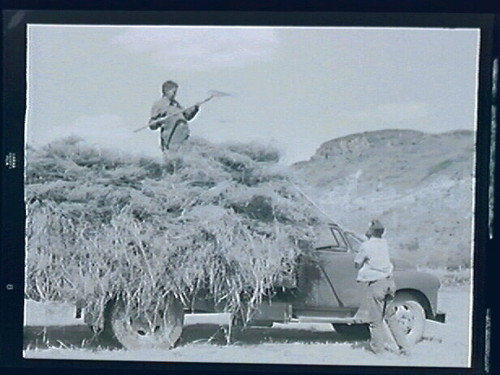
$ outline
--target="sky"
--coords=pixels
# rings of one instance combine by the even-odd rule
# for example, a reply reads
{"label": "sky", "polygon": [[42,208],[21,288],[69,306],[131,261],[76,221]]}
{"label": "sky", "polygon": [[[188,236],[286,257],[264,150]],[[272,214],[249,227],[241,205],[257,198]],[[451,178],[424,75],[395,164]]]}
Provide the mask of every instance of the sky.
{"label": "sky", "polygon": [[385,129],[412,129],[433,133],[464,129],[474,130],[476,126],[476,105],[479,40],[479,29],[288,27],[95,26],[75,25],[28,25],[28,41],[26,143],[38,147],[62,137],[76,135],[94,144],[123,151],[161,157],[158,131],[146,130],[133,132],[148,123],[152,104],[161,97],[161,84],[168,79],[179,83],[177,100],[186,107],[204,99],[214,90],[230,93],[229,97],[216,98],[203,105],[199,113],[190,124],[191,134],[215,142],[258,142],[280,149],[285,164],[309,159],[324,142],[350,134]]}

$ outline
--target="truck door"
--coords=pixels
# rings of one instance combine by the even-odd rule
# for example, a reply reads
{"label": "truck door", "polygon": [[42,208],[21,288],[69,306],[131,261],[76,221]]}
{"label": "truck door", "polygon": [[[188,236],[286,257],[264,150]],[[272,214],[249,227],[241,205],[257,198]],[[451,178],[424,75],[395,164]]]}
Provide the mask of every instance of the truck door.
{"label": "truck door", "polygon": [[356,282],[357,270],[354,265],[354,261],[355,253],[349,245],[340,230],[334,226],[330,226],[321,229],[317,236],[316,247],[316,264],[315,276],[308,286],[308,295],[306,298],[306,304],[310,307],[318,308],[322,310],[327,309],[358,308],[362,297],[363,289],[362,284]]}

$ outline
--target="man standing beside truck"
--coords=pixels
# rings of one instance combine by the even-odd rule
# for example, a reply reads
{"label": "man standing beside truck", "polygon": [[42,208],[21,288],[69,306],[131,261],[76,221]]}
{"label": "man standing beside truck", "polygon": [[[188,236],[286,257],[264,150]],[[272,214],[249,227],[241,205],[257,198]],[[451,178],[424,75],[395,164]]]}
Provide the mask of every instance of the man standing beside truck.
{"label": "man standing beside truck", "polygon": [[[395,297],[395,284],[393,276],[393,265],[390,259],[387,241],[382,238],[384,227],[378,220],[372,220],[366,235],[368,239],[360,247],[355,259],[355,266],[358,270],[357,281],[365,284],[366,295],[355,317],[356,321],[360,323],[369,323],[370,331],[370,349],[377,354],[387,351],[395,351],[400,354],[405,354],[407,345],[406,338],[400,325],[395,316],[395,310],[388,307],[390,303]],[[395,342],[397,349],[393,350]]]}

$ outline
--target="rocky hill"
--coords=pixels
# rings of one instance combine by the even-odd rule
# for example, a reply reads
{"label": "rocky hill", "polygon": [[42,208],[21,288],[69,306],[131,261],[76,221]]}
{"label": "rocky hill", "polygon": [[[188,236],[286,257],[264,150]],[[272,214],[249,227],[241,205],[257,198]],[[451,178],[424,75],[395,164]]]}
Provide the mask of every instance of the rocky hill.
{"label": "rocky hill", "polygon": [[325,142],[310,160],[293,165],[298,177],[308,186],[306,193],[335,221],[359,233],[364,233],[371,218],[379,218],[387,228],[387,237],[391,242],[394,253],[423,266],[442,266],[457,268],[470,266],[471,256],[471,230],[473,214],[472,202],[473,190],[474,144],[475,140],[473,131],[457,131],[439,134],[429,134],[411,130],[384,130],[351,135]]}

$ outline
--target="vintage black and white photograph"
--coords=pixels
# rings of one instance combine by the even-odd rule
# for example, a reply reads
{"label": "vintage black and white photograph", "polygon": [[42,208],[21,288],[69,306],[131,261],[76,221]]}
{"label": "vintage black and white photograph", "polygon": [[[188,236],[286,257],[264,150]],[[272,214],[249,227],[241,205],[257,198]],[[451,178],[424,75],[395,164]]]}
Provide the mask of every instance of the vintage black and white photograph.
{"label": "vintage black and white photograph", "polygon": [[480,30],[473,28],[401,27],[311,27],[28,24],[27,37],[25,165],[26,251],[23,358],[125,361],[436,367],[470,367],[472,362],[475,180]]}

